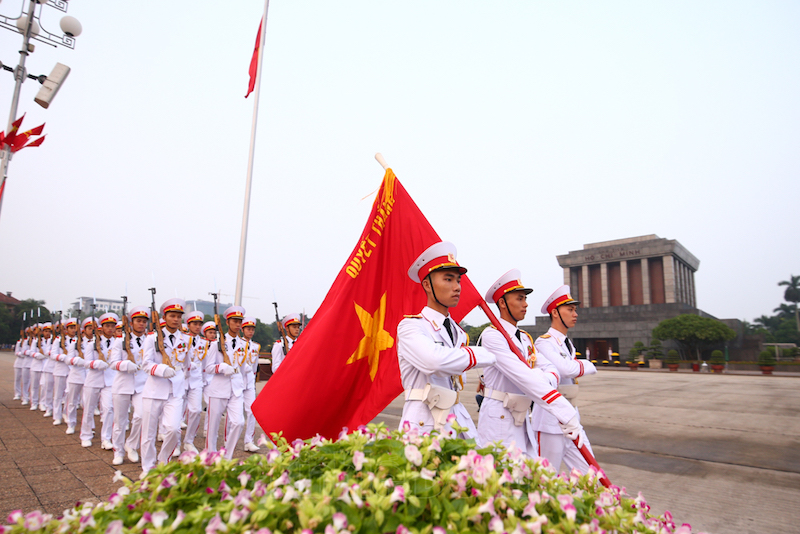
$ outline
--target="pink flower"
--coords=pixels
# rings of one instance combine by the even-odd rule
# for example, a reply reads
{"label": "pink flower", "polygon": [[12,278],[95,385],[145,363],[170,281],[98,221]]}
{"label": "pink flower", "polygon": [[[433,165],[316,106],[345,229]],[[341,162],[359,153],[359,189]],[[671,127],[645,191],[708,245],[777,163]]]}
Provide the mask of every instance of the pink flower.
{"label": "pink flower", "polygon": [[267,487],[265,483],[258,479],[255,483],[254,488],[252,494],[256,497],[262,497],[266,495]]}
{"label": "pink flower", "polygon": [[570,521],[574,521],[575,520],[577,511],[575,506],[572,504],[567,504],[562,506],[563,511],[565,512],[566,516]]}
{"label": "pink flower", "polygon": [[397,528],[396,533],[394,534],[409,534],[409,530],[404,525],[400,524]]}
{"label": "pink flower", "polygon": [[388,488],[392,488],[394,485],[392,478],[387,478],[384,483],[384,486]]}
{"label": "pink flower", "polygon": [[231,511],[229,521],[229,523],[238,523],[245,519],[249,514],[249,512],[235,506]]}
{"label": "pink flower", "polygon": [[436,472],[425,468],[422,468],[420,472],[421,479],[422,478],[426,480],[433,480],[436,474]]}
{"label": "pink flower", "polygon": [[176,518],[173,522],[170,527],[171,530],[175,530],[181,523],[185,517],[186,515],[182,510],[178,510],[178,512]]}
{"label": "pink flower", "polygon": [[284,471],[280,477],[275,481],[274,486],[280,486],[288,484],[290,482],[289,475],[288,471]]}
{"label": "pink flower", "polygon": [[160,488],[169,488],[177,484],[177,479],[175,475],[176,474],[171,474],[164,478],[160,484]]}
{"label": "pink flower", "polygon": [[346,528],[348,524],[347,520],[346,515],[340,512],[336,512],[338,513],[334,513],[332,518],[334,527],[337,531]]}
{"label": "pink flower", "polygon": [[286,492],[281,502],[285,504],[300,497],[298,493],[293,486],[287,485],[286,488]]}
{"label": "pink flower", "polygon": [[561,494],[557,496],[557,499],[562,507],[573,504],[573,498],[571,494]]}
{"label": "pink flower", "polygon": [[246,487],[248,482],[251,478],[251,475],[245,471],[242,471],[237,477],[242,487]]}
{"label": "pink flower", "polygon": [[338,480],[339,482],[343,482],[346,478],[346,474],[344,472],[340,472],[338,476]]}
{"label": "pink flower", "polygon": [[446,530],[442,527],[438,526],[434,526],[436,527],[433,527],[432,534],[446,534]]}
{"label": "pink flower", "polygon": [[352,460],[356,471],[360,471],[362,469],[365,459],[365,455],[361,450],[356,450],[353,454],[353,458]]}
{"label": "pink flower", "polygon": [[93,515],[90,514],[82,516],[79,521],[79,528],[78,532],[83,532],[87,528],[97,526]]}
{"label": "pink flower", "polygon": [[7,519],[7,523],[14,524],[12,523],[17,523],[19,520],[23,518],[23,514],[22,510],[14,510],[9,515]]}
{"label": "pink flower", "polygon": [[123,524],[122,520],[116,520],[111,522],[105,530],[105,534],[123,534]]}
{"label": "pink flower", "polygon": [[497,534],[502,533],[504,529],[504,525],[502,520],[499,516],[495,516],[491,518],[488,524],[489,529]]}
{"label": "pink flower", "polygon": [[348,434],[349,430],[348,427],[343,427],[341,431],[338,436],[338,440],[347,440],[348,438]]}
{"label": "pink flower", "polygon": [[226,532],[228,529],[224,522],[222,520],[218,513],[215,517],[210,520],[205,530],[205,534],[216,534],[219,532]]}
{"label": "pink flower", "polygon": [[274,462],[281,454],[279,450],[277,449],[270,449],[265,455],[268,463],[270,464]]}
{"label": "pink flower", "polygon": [[488,500],[480,506],[477,510],[478,514],[482,514],[487,513],[495,517],[496,513],[494,505],[495,496],[490,496]]}
{"label": "pink flower", "polygon": [[392,494],[390,498],[390,503],[401,502],[406,503],[405,491],[403,486],[395,486]]}
{"label": "pink flower", "polygon": [[422,462],[422,455],[418,448],[414,445],[407,445],[405,448],[405,456],[408,461],[417,466],[420,466]]}
{"label": "pink flower", "polygon": [[151,519],[152,524],[157,528],[161,528],[161,527],[168,517],[167,513],[163,511],[159,511],[152,514]]}
{"label": "pink flower", "polygon": [[37,530],[41,529],[45,522],[44,515],[39,510],[28,513],[25,517],[24,524],[24,528],[28,530]]}
{"label": "pink flower", "polygon": [[[431,443],[428,448],[428,451],[433,452],[440,452],[442,451],[439,438],[434,437],[433,439],[432,437]],[[437,527],[435,528],[439,528],[441,527]]]}

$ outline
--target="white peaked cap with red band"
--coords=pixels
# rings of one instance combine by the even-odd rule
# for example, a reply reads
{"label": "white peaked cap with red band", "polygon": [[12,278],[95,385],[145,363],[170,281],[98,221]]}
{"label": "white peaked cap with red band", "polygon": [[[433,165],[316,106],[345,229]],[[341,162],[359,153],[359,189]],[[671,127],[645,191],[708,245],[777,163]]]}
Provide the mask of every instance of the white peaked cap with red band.
{"label": "white peaked cap with red band", "polygon": [[63,324],[68,327],[69,326],[73,325],[77,326],[78,322],[78,319],[76,318],[69,318],[65,319]]}
{"label": "white peaked cap with red band", "polygon": [[208,321],[203,324],[201,329],[202,333],[204,333],[209,330],[212,329],[216,330],[216,323],[213,321]]}
{"label": "white peaked cap with red band", "polygon": [[256,319],[251,317],[245,317],[243,320],[242,324],[242,328],[249,326],[254,327],[256,326]]}
{"label": "white peaked cap with red band", "polygon": [[196,321],[203,322],[204,316],[203,312],[199,311],[193,311],[188,314],[185,318],[186,325],[187,324]]}
{"label": "white peaked cap with red band", "polygon": [[130,311],[128,315],[130,320],[131,320],[137,317],[141,317],[148,318],[149,316],[149,307],[145,306],[136,306],[138,307],[133,307]]}
{"label": "white peaked cap with red band", "polygon": [[81,329],[85,329],[87,326],[92,324],[93,322],[93,318],[91,317],[86,317],[81,323]]}
{"label": "white peaked cap with red band", "polygon": [[523,291],[526,295],[532,293],[533,289],[524,287],[521,281],[521,273],[519,269],[512,269],[503,275],[490,287],[485,296],[485,300],[491,304],[495,304],[506,294],[515,291]]}
{"label": "white peaked cap with red band", "polygon": [[53,327],[51,322],[46,322],[41,324],[41,328],[44,329],[48,329],[52,330]]}
{"label": "white peaked cap with red band", "polygon": [[456,248],[453,243],[441,241],[432,245],[421,254],[414,262],[408,270],[408,275],[414,282],[419,283],[430,273],[438,270],[447,269],[457,269],[461,275],[466,273],[467,269],[459,265],[456,260]]}
{"label": "white peaked cap with red band", "polygon": [[100,325],[107,323],[112,323],[116,325],[120,318],[113,312],[108,312],[101,315],[98,321]]}
{"label": "white peaked cap with red band", "polygon": [[238,306],[234,305],[226,309],[224,313],[224,316],[226,320],[233,318],[238,318],[243,319],[245,314],[245,310],[242,306]]}
{"label": "white peaked cap with red band", "polygon": [[302,324],[300,315],[297,313],[293,313],[285,316],[282,322],[284,328],[286,328],[292,324]]}
{"label": "white peaked cap with red band", "polygon": [[549,315],[553,309],[566,304],[580,304],[580,301],[572,298],[570,294],[570,285],[562,285],[546,300],[541,309],[542,314]]}
{"label": "white peaked cap with red band", "polygon": [[183,299],[177,298],[171,298],[163,303],[160,309],[160,313],[162,316],[167,312],[173,311],[174,312],[184,313],[186,308],[186,303]]}

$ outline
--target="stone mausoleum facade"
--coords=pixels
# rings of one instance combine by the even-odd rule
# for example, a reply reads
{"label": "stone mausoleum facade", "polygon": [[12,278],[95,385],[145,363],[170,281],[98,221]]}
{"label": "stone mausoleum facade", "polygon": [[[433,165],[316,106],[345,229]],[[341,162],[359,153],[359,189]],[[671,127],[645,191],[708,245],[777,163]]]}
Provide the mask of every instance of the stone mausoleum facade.
{"label": "stone mausoleum facade", "polygon": [[[700,261],[676,240],[661,238],[656,234],[584,245],[583,249],[556,256],[564,274],[564,283],[570,285],[572,296],[581,301],[578,323],[570,332],[570,338],[585,357],[599,361],[606,360],[611,353],[627,354],[636,341],[650,344],[652,331],[662,320],[688,313],[711,317],[697,308],[697,295],[694,276],[699,267]],[[544,334],[550,326],[550,317],[536,317],[536,325],[522,327],[534,336]],[[730,349],[740,348],[742,329],[741,321],[735,320],[723,320],[740,335],[728,345]]]}

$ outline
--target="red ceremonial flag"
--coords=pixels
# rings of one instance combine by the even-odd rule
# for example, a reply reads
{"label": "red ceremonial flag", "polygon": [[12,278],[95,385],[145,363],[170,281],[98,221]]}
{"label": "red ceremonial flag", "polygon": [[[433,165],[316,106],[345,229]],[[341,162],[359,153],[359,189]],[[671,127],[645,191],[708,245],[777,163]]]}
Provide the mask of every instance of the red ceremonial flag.
{"label": "red ceremonial flag", "polygon": [[6,137],[9,138],[17,132],[23,121],[26,114],[22,114],[24,115],[15,121],[13,122],[12,123],[12,127],[8,133]]}
{"label": "red ceremonial flag", "polygon": [[46,135],[29,143],[22,148],[32,147],[36,147],[41,146],[46,137]]}
{"label": "red ceremonial flag", "polygon": [[247,93],[245,96],[246,99],[253,90],[254,90],[256,82],[258,66],[259,52],[263,19],[262,20],[259,25],[253,54],[251,60],[249,70],[249,81]]}
{"label": "red ceremonial flag", "polygon": [[[410,279],[406,271],[421,253],[440,238],[390,169],[387,169],[365,228],[348,260],[338,275],[320,307],[276,373],[268,382],[253,404],[252,409],[261,427],[267,434],[281,432],[290,441],[309,438],[318,434],[334,439],[346,425],[351,430],[369,422],[402,392],[397,352],[397,327],[404,315],[418,313],[427,302],[422,287]],[[481,301],[481,295],[464,275],[459,306],[450,310],[452,318],[459,321]]]}
{"label": "red ceremonial flag", "polygon": [[34,136],[42,135],[43,129],[46,123],[43,123],[43,124],[28,131],[23,134],[23,135]]}

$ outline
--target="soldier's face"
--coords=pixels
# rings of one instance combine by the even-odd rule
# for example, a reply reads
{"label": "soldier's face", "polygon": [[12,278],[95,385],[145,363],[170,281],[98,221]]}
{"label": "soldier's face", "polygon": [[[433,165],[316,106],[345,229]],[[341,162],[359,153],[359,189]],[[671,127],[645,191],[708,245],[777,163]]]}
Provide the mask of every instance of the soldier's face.
{"label": "soldier's face", "polygon": [[84,329],[86,335],[88,336],[92,336],[94,331],[94,327],[92,324],[88,324]]}
{"label": "soldier's face", "polygon": [[49,339],[51,336],[51,330],[48,329],[43,331],[43,336],[45,339]]}
{"label": "soldier's face", "polygon": [[205,338],[209,341],[215,341],[217,338],[217,331],[214,329],[207,329],[204,334]]}
{"label": "soldier's face", "polygon": [[67,328],[67,335],[71,337],[75,336],[77,332],[77,326],[75,325],[69,325]]}
{"label": "soldier's face", "polygon": [[430,281],[427,287],[432,287],[436,298],[441,304],[448,308],[452,308],[456,306],[460,300],[461,284],[461,274],[455,270],[444,270],[432,272],[426,279]]}
{"label": "soldier's face", "polygon": [[510,314],[514,318],[518,321],[521,321],[526,316],[528,304],[527,301],[527,295],[521,291],[513,291],[505,295],[503,299]]}
{"label": "soldier's face", "polygon": [[200,321],[191,321],[188,325],[189,332],[193,335],[198,335],[200,332],[202,326],[202,322]]}
{"label": "soldier's face", "polygon": [[300,325],[295,323],[288,326],[287,328],[289,336],[290,336],[294,339],[296,339],[299,335],[301,326]]}
{"label": "soldier's face", "polygon": [[113,323],[108,322],[110,323],[105,323],[101,326],[102,332],[105,337],[110,338],[114,336],[115,335],[116,325],[117,324]]}
{"label": "soldier's face", "polygon": [[563,305],[557,308],[559,314],[564,325],[568,328],[574,327],[577,321],[578,315],[577,309],[577,305],[573,304],[569,304],[567,305]]}
{"label": "soldier's face", "polygon": [[230,336],[234,337],[238,335],[241,329],[242,319],[240,318],[231,318],[227,320]]}
{"label": "soldier's face", "polygon": [[167,311],[164,315],[166,326],[170,331],[174,332],[180,327],[182,319],[182,313],[174,311]]}
{"label": "soldier's face", "polygon": [[242,328],[243,333],[244,335],[247,339],[251,339],[253,336],[255,332],[255,327],[251,326],[247,326]]}
{"label": "soldier's face", "polygon": [[143,317],[134,317],[131,322],[131,327],[134,333],[138,336],[144,333],[146,329],[147,322],[147,318]]}

